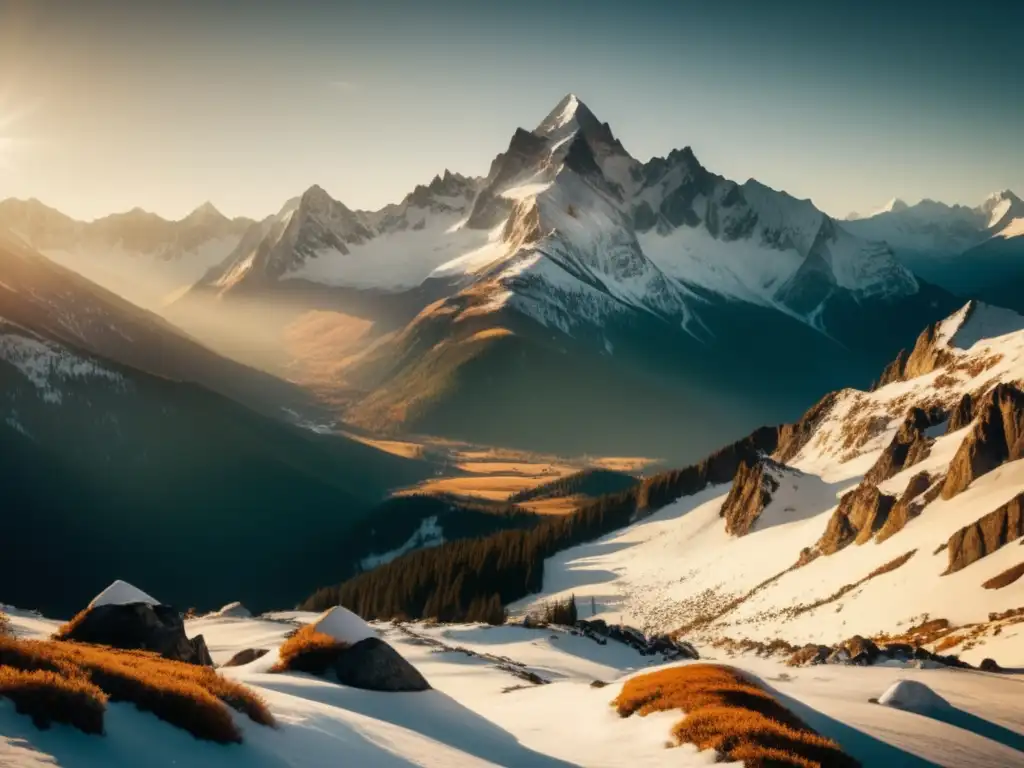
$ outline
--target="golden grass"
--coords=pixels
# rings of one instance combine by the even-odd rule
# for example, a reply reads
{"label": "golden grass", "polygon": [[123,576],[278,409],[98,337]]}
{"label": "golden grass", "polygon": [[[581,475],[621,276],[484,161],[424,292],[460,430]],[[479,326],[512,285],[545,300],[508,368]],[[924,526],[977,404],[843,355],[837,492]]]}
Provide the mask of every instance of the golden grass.
{"label": "golden grass", "polygon": [[986,581],[982,585],[984,589],[1000,589],[1009,585],[1020,579],[1024,574],[1024,562],[1023,562],[1004,571],[992,578]]}
{"label": "golden grass", "polygon": [[349,645],[339,641],[328,635],[317,631],[313,625],[306,625],[286,640],[279,650],[279,661],[271,668],[271,672],[299,671],[319,675],[323,675]]}
{"label": "golden grass", "polygon": [[0,612],[0,636],[3,636],[13,634],[9,619],[3,612]]}
{"label": "golden grass", "polygon": [[88,734],[102,734],[104,729],[104,717],[108,696],[102,690],[83,675],[65,676],[52,671],[38,670],[28,671],[9,666],[0,666],[0,697],[12,700],[18,713],[31,717],[37,728],[46,729],[55,722],[70,725]]}
{"label": "golden grass", "polygon": [[[185,730],[198,738],[221,743],[239,743],[243,738],[227,707],[240,711],[259,724],[273,727],[275,721],[265,703],[254,691],[239,683],[222,677],[210,668],[169,660],[149,651],[129,651],[62,640],[38,641],[0,638],[0,668],[29,673],[40,672],[52,673],[45,680],[54,687],[69,686],[55,681],[57,677],[70,683],[85,682],[100,690],[112,701],[133,703],[139,710],[151,712],[161,719]],[[57,713],[65,695],[56,691],[49,700]]]}
{"label": "golden grass", "polygon": [[713,749],[725,760],[742,761],[747,768],[852,768],[860,764],[843,752],[836,743],[819,735],[783,706],[767,691],[734,669],[718,665],[694,664],[645,674],[627,681],[618,697],[612,702],[621,717],[680,709],[686,716],[671,730],[677,744],[692,743],[700,750]]}

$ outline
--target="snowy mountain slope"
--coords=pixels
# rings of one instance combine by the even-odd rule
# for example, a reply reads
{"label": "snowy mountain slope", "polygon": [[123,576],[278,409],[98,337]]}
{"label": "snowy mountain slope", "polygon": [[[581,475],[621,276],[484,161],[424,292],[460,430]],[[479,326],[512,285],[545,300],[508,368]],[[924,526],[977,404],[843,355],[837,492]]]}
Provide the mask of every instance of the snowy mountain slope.
{"label": "snowy mountain slope", "polygon": [[309,407],[309,397],[284,382],[219,356],[154,314],[143,310],[34,251],[19,240],[0,232],[0,318],[27,330],[29,334],[69,345],[97,356],[178,381],[190,381],[202,384],[263,411],[279,414],[282,405],[302,410]]}
{"label": "snowy mountain slope", "polygon": [[[949,626],[930,642],[975,664],[989,656],[1008,666],[1024,665],[1024,628],[1012,614],[1024,601],[1024,580],[1011,578],[1012,569],[1024,562],[1014,501],[1024,490],[1024,463],[1014,451],[972,464],[965,491],[945,478],[965,471],[961,456],[982,455],[977,430],[993,430],[985,397],[996,385],[1024,383],[1024,316],[973,302],[921,334],[914,351],[871,392],[844,388],[823,400],[822,415],[807,423],[807,440],[795,455],[775,455],[785,466],[766,469],[768,501],[751,508],[755,521],[746,536],[729,535],[723,518],[731,486],[714,487],[670,505],[644,521],[593,543],[560,553],[546,563],[544,594],[522,602],[523,609],[541,600],[574,594],[581,600],[594,596],[602,613],[658,632],[683,628],[687,636],[780,639],[793,643],[836,643],[855,634],[896,636],[927,620],[945,619]],[[932,423],[918,434],[916,453],[894,448],[908,434],[905,415],[916,406]],[[979,551],[965,544],[980,529],[986,543]],[[852,530],[837,541],[830,538],[846,524]],[[1014,423],[1016,411],[1004,409],[1006,425]]]}
{"label": "snowy mountain slope", "polygon": [[1019,295],[1024,279],[1021,258],[1024,254],[1024,202],[1009,189],[990,196],[977,207],[949,206],[929,199],[912,206],[904,206],[860,220],[843,222],[843,227],[861,237],[888,243],[902,263],[926,279],[958,295],[976,298],[1024,311]]}
{"label": "snowy mountain slope", "polygon": [[236,246],[252,222],[243,218],[229,220],[209,203],[205,203],[180,221],[168,221],[140,209],[88,222],[75,221],[35,200],[0,200],[0,230],[8,230],[48,257],[111,290],[149,308],[157,309],[176,291],[186,288],[201,278],[209,268],[224,259]]}
{"label": "snowy mountain slope", "polygon": [[[0,700],[0,759],[18,768],[57,764],[67,768],[135,766],[139,754],[146,755],[147,765],[248,766],[320,768],[344,754],[349,761],[367,766],[619,766],[710,765],[715,755],[685,746],[666,751],[665,744],[677,712],[622,719],[609,705],[627,679],[651,669],[658,662],[616,642],[604,646],[554,627],[540,630],[472,625],[372,625],[380,636],[420,670],[436,690],[420,693],[381,694],[355,690],[302,675],[267,674],[287,633],[318,618],[313,614],[291,612],[254,618],[204,618],[185,622],[189,636],[203,635],[218,663],[247,648],[268,648],[269,654],[247,665],[220,671],[256,689],[267,701],[280,724],[277,729],[260,729],[239,721],[246,739],[242,746],[225,747],[199,742],[150,716],[119,704],[109,705],[106,737],[88,737],[61,726],[42,732]],[[755,657],[722,658],[716,650],[702,647],[703,659],[732,664],[771,685],[787,704],[822,733],[835,739],[864,765],[941,765],[957,768],[1012,765],[1018,759],[1011,740],[1024,729],[1017,698],[1017,678],[947,670],[832,667],[827,677],[785,674],[779,662]],[[901,711],[868,703],[902,678],[924,684],[959,710],[959,721]],[[19,611],[11,611],[14,630],[27,637],[45,637],[59,624]],[[484,657],[503,657],[553,682],[510,690],[523,682]],[[594,679],[608,684],[592,688]]]}

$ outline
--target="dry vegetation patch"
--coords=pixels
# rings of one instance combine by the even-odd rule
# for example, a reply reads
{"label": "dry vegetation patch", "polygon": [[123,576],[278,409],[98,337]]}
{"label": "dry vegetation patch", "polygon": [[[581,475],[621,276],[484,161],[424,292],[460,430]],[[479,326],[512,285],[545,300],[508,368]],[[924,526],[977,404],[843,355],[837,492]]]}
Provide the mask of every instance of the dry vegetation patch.
{"label": "dry vegetation patch", "polygon": [[279,661],[271,668],[271,672],[301,671],[322,676],[337,660],[341,654],[349,645],[315,629],[314,625],[306,625],[288,638],[279,650]]}
{"label": "dry vegetation patch", "polygon": [[726,760],[741,761],[749,768],[851,768],[860,764],[843,752],[836,743],[819,735],[783,706],[766,690],[734,669],[717,665],[693,664],[645,674],[627,681],[618,697],[612,702],[621,717],[680,709],[686,715],[671,731],[677,744],[692,743],[700,750],[714,749]]}
{"label": "dry vegetation patch", "polygon": [[12,635],[13,633],[8,617],[2,612],[0,612],[0,636]]}
{"label": "dry vegetation patch", "polygon": [[210,668],[166,659],[148,651],[128,651],[67,641],[20,641],[6,637],[0,639],[0,672],[10,684],[0,694],[21,702],[36,723],[67,722],[89,733],[102,732],[102,726],[95,728],[97,706],[101,717],[106,701],[127,702],[189,732],[195,737],[220,743],[241,743],[242,736],[227,707],[235,709],[262,725],[273,726],[275,721],[264,701],[248,687],[222,677]]}

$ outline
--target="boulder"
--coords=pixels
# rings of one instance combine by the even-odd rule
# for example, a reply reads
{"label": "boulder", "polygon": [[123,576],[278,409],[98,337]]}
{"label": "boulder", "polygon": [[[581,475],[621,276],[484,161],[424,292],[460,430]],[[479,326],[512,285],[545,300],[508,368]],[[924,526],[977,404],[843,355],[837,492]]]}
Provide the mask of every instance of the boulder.
{"label": "boulder", "polygon": [[847,655],[849,664],[864,666],[872,664],[879,656],[879,647],[871,640],[859,635],[855,635],[842,643],[842,647],[845,651]]}
{"label": "boulder", "polygon": [[214,666],[202,635],[189,639],[185,633],[184,623],[177,610],[169,606],[144,602],[123,604],[105,603],[91,607],[77,617],[58,635],[56,639],[103,645],[130,650],[147,650],[156,652],[165,658],[203,666]]}
{"label": "boulder", "polygon": [[878,700],[878,704],[924,715],[933,715],[938,712],[951,710],[951,705],[944,699],[933,691],[926,684],[913,680],[898,680],[884,692]]}
{"label": "boulder", "polygon": [[983,516],[973,523],[958,530],[950,538],[947,543],[948,561],[947,574],[956,572],[979,560],[1010,542],[1024,536],[1024,492],[1012,499],[1006,504]]}
{"label": "boulder", "polygon": [[816,644],[808,644],[803,647],[792,654],[786,662],[788,666],[803,666],[823,664],[829,659],[832,649],[828,646]]}
{"label": "boulder", "polygon": [[1019,458],[1024,450],[1024,392],[1011,384],[999,384],[978,403],[976,420],[974,426],[964,439],[951,462],[942,490],[942,497],[946,499],[952,498],[967,488],[974,479],[989,472],[1007,461]]}
{"label": "boulder", "polygon": [[238,652],[228,661],[221,665],[223,667],[233,667],[246,665],[262,657],[268,653],[268,649],[256,648],[249,648]]}
{"label": "boulder", "polygon": [[998,663],[993,659],[989,658],[984,658],[979,666],[979,670],[987,672],[1000,672],[1003,670]]}
{"label": "boulder", "polygon": [[342,652],[332,666],[339,683],[352,687],[368,690],[393,692],[408,691],[423,691],[432,688],[419,671],[388,644],[376,637],[370,637],[357,642]]}

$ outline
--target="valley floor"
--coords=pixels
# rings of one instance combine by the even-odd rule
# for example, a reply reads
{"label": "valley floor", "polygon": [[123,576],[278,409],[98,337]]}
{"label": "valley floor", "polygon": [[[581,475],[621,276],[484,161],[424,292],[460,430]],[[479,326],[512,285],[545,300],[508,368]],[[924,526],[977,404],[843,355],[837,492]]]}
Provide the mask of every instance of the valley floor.
{"label": "valley floor", "polygon": [[[189,635],[203,634],[217,663],[223,663],[241,649],[259,647],[272,649],[263,659],[221,671],[254,687],[266,698],[280,725],[275,731],[240,721],[246,744],[228,747],[205,743],[125,704],[110,704],[106,737],[87,736],[62,725],[43,732],[0,699],[0,765],[11,768],[164,766],[294,768],[334,765],[375,766],[638,766],[698,766],[714,764],[714,755],[688,746],[666,749],[671,726],[680,718],[677,712],[621,719],[610,705],[626,678],[652,668],[654,660],[614,641],[604,645],[563,630],[469,625],[374,625],[384,638],[423,673],[436,690],[422,693],[392,694],[354,690],[301,674],[269,674],[281,641],[298,624],[313,620],[313,614],[281,613],[253,619],[205,618],[188,622]],[[798,715],[867,766],[1005,767],[1024,764],[1024,707],[1020,707],[1024,676],[959,670],[827,666],[786,670],[779,662],[701,648],[703,659],[734,665],[760,678]],[[869,703],[899,678],[922,681],[953,706],[939,715],[926,716]],[[13,611],[12,624],[20,636],[47,636],[58,623]],[[533,684],[522,679],[521,672],[534,673],[551,684]],[[609,684],[603,688],[590,686],[597,679]]]}

